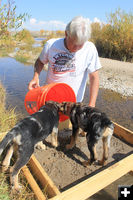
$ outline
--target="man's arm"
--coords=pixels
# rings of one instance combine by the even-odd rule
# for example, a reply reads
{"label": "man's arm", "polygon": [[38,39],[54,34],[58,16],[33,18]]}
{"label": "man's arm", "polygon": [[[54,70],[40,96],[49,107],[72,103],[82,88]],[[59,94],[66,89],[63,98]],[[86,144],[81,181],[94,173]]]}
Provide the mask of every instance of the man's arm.
{"label": "man's arm", "polygon": [[99,87],[99,74],[98,70],[94,72],[89,74],[89,82],[90,80],[89,87],[89,106],[94,107],[95,107],[96,101],[98,95]]}
{"label": "man's arm", "polygon": [[39,87],[39,76],[44,66],[44,65],[40,60],[39,58],[38,58],[35,63],[34,68],[34,76],[32,80],[30,82],[28,88],[29,90]]}
{"label": "man's arm", "polygon": [[35,63],[34,68],[34,75],[36,72],[39,76],[41,72],[44,66],[44,65],[40,60],[39,58],[38,58]]}

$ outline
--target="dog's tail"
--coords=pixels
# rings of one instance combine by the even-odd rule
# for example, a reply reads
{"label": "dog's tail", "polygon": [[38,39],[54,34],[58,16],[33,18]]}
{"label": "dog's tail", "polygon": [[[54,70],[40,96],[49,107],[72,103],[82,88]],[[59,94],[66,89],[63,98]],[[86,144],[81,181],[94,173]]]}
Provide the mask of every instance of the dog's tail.
{"label": "dog's tail", "polygon": [[16,135],[16,132],[13,128],[12,130],[8,132],[4,138],[0,143],[0,155],[1,155],[3,151],[6,147],[13,139]]}
{"label": "dog's tail", "polygon": [[113,130],[112,131],[114,130],[114,125],[112,121],[107,117],[105,117],[103,121],[102,119],[102,125],[103,127],[107,127]]}

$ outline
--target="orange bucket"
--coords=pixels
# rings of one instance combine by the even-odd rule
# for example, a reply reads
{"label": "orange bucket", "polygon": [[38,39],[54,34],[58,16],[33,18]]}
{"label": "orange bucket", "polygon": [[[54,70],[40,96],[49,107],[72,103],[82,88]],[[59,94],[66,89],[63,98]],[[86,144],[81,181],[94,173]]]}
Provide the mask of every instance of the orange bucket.
{"label": "orange bucket", "polygon": [[[28,92],[25,97],[25,103],[24,101],[25,107],[26,109],[29,114],[32,114],[36,112],[40,109],[41,106],[45,105],[45,102],[50,100],[55,101],[60,103],[64,101],[75,102],[76,102],[76,97],[74,92],[72,88],[68,85],[64,83],[53,83],[40,87],[34,89],[29,91]],[[68,119],[68,116],[61,114],[60,115],[60,122],[65,120]]]}

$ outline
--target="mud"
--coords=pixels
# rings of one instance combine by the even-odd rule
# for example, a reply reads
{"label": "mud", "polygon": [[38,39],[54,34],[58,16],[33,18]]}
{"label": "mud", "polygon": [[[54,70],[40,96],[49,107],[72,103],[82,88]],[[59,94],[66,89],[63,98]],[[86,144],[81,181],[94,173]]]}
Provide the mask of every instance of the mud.
{"label": "mud", "polygon": [[[114,136],[112,137],[110,151],[109,155],[108,164],[104,167],[99,166],[97,162],[86,168],[82,165],[82,161],[87,160],[90,154],[89,153],[86,142],[86,138],[79,136],[76,146],[71,150],[67,151],[64,146],[69,143],[70,140],[71,130],[65,130],[59,132],[59,141],[60,145],[57,149],[53,148],[49,143],[51,137],[47,138],[46,146],[46,150],[35,150],[35,155],[39,161],[42,166],[48,174],[60,191],[63,191],[78,183],[95,174],[99,172],[105,168],[117,162],[128,155],[133,153],[133,146],[127,144]],[[111,119],[121,125],[133,131],[133,118],[132,114],[133,104],[133,99],[128,97],[129,98],[124,98],[118,94],[108,90],[104,90],[100,89],[99,95],[97,101],[97,107],[106,112]],[[105,196],[105,190],[103,196],[100,192],[101,200],[104,196],[104,199],[112,199],[112,200],[117,198],[117,193],[116,191],[112,193],[111,188]],[[102,144],[101,140],[98,144],[97,149],[98,155],[98,159],[101,159],[102,155]],[[86,90],[84,102],[88,102],[88,87]],[[92,199],[96,199],[96,197],[99,193],[92,197]],[[132,179],[131,178],[124,180],[124,184],[126,181]],[[115,191],[117,188],[115,186]]]}
{"label": "mud", "polygon": [[[74,185],[84,180],[88,177],[93,174],[93,175],[104,169],[104,167],[99,166],[97,162],[88,167],[84,167],[81,162],[88,159],[90,155],[86,144],[86,138],[84,137],[79,137],[76,145],[72,150],[66,151],[65,149],[65,145],[70,142],[69,141],[69,137],[67,138],[59,138],[60,146],[56,149],[55,149],[49,144],[47,144],[47,146],[46,150],[37,150],[35,151],[35,155],[39,161],[42,166],[48,174],[55,184],[60,190],[61,191],[65,190]],[[117,162],[129,154],[132,153],[132,147],[124,143],[115,137],[113,135],[111,142],[110,152],[108,162],[109,163],[105,166],[107,167],[116,162]],[[97,145],[98,158],[101,159],[102,157],[102,142],[99,142],[98,147]],[[67,131],[69,136],[70,135],[69,131]],[[50,141],[50,137],[49,140],[47,141]]]}

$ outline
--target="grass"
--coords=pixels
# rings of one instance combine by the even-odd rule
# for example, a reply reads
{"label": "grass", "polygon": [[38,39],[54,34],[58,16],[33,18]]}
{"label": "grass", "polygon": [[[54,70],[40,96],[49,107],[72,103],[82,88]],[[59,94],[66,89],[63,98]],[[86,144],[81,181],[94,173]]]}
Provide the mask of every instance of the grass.
{"label": "grass", "polygon": [[[34,195],[27,182],[22,173],[23,172],[20,172],[19,177],[20,181],[19,182],[21,183],[22,187],[21,193],[13,195],[11,192],[9,178],[9,174],[8,172],[4,174],[2,173],[1,172],[1,166],[0,168],[0,200],[35,200],[35,199]],[[6,132],[10,129],[16,124],[18,116],[15,112],[15,109],[6,109],[5,102],[6,96],[6,92],[1,83],[0,84],[0,142],[4,136],[5,136]],[[3,154],[0,159],[1,162],[3,156]],[[13,164],[13,160],[12,158],[12,162]]]}
{"label": "grass", "polygon": [[[0,57],[4,57],[9,56],[13,57],[18,61],[24,64],[34,64],[36,59],[37,59],[40,54],[42,50],[42,47],[33,47],[32,45],[21,43],[16,43],[18,42],[14,43],[14,45],[10,46],[7,47],[6,45],[0,48]],[[19,49],[19,51],[15,51],[15,47]]]}
{"label": "grass", "polygon": [[8,188],[8,184],[6,182],[5,177],[3,173],[1,173],[0,176],[0,183],[1,181],[0,188],[0,199],[3,200],[10,200],[10,198]]}
{"label": "grass", "polygon": [[25,54],[23,54],[17,53],[15,57],[16,60],[22,63],[27,63],[29,59],[29,58],[30,57]]}
{"label": "grass", "polygon": [[0,133],[3,132],[5,132],[14,126],[17,120],[17,117],[15,113],[15,109],[6,109],[5,102],[6,96],[6,92],[1,83],[0,84]]}
{"label": "grass", "polygon": [[9,55],[9,53],[13,52],[14,50],[14,48],[11,48],[7,47],[9,48],[3,47],[5,48],[0,48],[0,57],[5,57]]}
{"label": "grass", "polygon": [[34,195],[34,194],[29,187],[29,186],[26,180],[23,176],[24,175],[20,172],[19,176],[22,188],[21,187],[21,192],[13,194],[12,193],[10,189],[9,177],[9,173],[3,174],[5,173],[0,173],[0,200],[36,200],[35,196]]}
{"label": "grass", "polygon": [[21,47],[20,48],[20,49],[16,54],[15,58],[16,60],[25,64],[28,63],[34,63],[37,58],[38,57],[40,53],[42,48],[40,47],[23,46]]}

